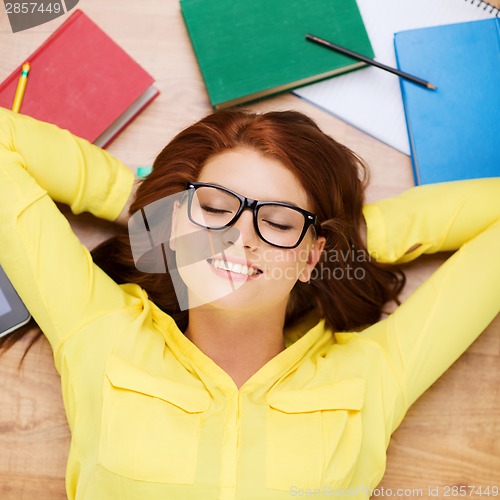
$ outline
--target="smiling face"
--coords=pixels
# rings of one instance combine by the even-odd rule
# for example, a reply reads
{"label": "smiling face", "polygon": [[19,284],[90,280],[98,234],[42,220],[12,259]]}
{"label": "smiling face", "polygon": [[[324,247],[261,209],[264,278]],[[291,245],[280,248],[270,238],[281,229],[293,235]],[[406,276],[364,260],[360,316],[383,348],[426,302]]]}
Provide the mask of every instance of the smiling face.
{"label": "smiling face", "polygon": [[[286,305],[290,292],[297,280],[307,281],[320,256],[324,243],[324,238],[316,238],[310,228],[299,245],[292,249],[277,248],[263,241],[255,232],[252,210],[244,210],[238,219],[230,228],[214,231],[202,229],[188,219],[186,200],[175,209],[173,229],[174,245],[179,272],[188,289],[189,308],[207,304],[214,307],[256,311]],[[254,150],[247,148],[236,148],[214,156],[205,164],[197,181],[222,186],[248,198],[261,201],[282,202],[312,211],[307,195],[300,183],[290,170],[277,160],[263,156]],[[191,264],[189,259],[194,250],[186,243],[190,238],[180,238],[185,235],[199,233],[212,248],[209,257]],[[217,247],[217,240],[224,241],[224,251]],[[215,243],[210,238],[215,235]]]}

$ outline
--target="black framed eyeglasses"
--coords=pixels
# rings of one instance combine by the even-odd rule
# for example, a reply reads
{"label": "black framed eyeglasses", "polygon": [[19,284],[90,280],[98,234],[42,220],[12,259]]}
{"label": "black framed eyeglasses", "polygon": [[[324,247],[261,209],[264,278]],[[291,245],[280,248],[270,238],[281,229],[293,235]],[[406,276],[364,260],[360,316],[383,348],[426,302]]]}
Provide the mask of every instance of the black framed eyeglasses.
{"label": "black framed eyeglasses", "polygon": [[299,245],[311,225],[315,227],[317,236],[320,228],[317,216],[310,212],[296,206],[281,202],[274,202],[260,201],[245,197],[224,187],[212,184],[199,182],[189,182],[186,187],[188,195],[188,217],[191,222],[201,227],[212,230],[221,230],[235,223],[245,209],[250,209],[253,214],[254,227],[257,234],[263,241],[275,247],[291,249]]}

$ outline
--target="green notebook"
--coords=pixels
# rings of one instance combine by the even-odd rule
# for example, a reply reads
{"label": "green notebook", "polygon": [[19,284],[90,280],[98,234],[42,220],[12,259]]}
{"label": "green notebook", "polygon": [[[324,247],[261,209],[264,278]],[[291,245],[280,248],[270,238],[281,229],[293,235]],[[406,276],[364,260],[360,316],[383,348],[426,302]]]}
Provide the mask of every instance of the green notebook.
{"label": "green notebook", "polygon": [[361,67],[366,65],[305,40],[307,32],[372,58],[374,54],[358,8],[355,0],[180,0],[181,9],[212,105],[218,109],[247,102],[304,85]]}

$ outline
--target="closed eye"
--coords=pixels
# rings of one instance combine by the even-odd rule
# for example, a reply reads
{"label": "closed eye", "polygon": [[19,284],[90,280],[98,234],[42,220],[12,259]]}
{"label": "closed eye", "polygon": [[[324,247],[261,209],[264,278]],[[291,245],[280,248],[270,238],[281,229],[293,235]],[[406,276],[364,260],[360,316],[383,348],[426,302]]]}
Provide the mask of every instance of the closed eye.
{"label": "closed eye", "polygon": [[263,219],[262,221],[264,222],[273,228],[282,231],[287,231],[293,229],[293,226],[282,224],[268,220]]}
{"label": "closed eye", "polygon": [[205,211],[214,214],[222,214],[231,213],[231,211],[230,210],[220,209],[213,207],[205,205],[204,204],[201,208]]}

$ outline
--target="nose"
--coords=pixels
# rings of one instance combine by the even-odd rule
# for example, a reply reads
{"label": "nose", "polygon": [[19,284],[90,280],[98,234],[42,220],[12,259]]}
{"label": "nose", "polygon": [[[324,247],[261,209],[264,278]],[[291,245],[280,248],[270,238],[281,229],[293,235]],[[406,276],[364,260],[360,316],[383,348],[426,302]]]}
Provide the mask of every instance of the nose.
{"label": "nose", "polygon": [[[232,226],[238,230],[244,246],[245,248],[254,249],[258,246],[259,238],[255,230],[253,219],[253,212],[249,209],[242,210],[243,211],[238,219]],[[235,244],[234,240],[232,243]]]}

